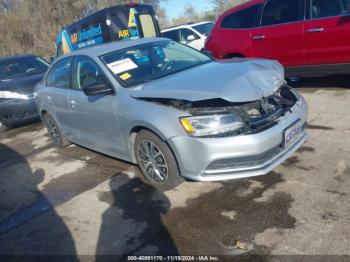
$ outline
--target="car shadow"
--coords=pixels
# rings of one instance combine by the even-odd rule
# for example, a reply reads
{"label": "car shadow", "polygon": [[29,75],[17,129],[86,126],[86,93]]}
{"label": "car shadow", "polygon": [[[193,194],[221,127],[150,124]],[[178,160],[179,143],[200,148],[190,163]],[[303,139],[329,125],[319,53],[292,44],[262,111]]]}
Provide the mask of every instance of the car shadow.
{"label": "car shadow", "polygon": [[[45,177],[45,173],[41,168],[33,171],[30,165],[24,157],[16,151],[0,142],[0,163],[4,164],[0,171],[0,255],[20,256],[33,255],[66,255],[65,260],[76,260],[75,256],[76,252],[75,247],[75,243],[69,230],[61,218],[55,211],[52,205],[41,192],[38,187]],[[8,156],[11,156],[11,162],[7,166],[5,162],[9,160]]]}
{"label": "car shadow", "polygon": [[126,260],[128,255],[177,255],[178,252],[173,242],[171,237],[162,221],[162,214],[167,213],[170,207],[170,201],[165,195],[152,187],[147,185],[138,178],[130,178],[125,174],[120,174],[110,179],[110,185],[111,191],[104,192],[99,196],[99,200],[107,203],[111,206],[106,210],[102,216],[102,223],[97,248],[97,260],[103,260],[106,258],[102,255],[108,254],[117,255],[121,261]]}
{"label": "car shadow", "polygon": [[350,87],[350,75],[337,75],[335,76],[320,77],[308,78],[303,78],[299,80],[301,81],[289,83],[294,87],[299,88],[306,88],[304,89],[311,88],[344,88],[349,89]]}

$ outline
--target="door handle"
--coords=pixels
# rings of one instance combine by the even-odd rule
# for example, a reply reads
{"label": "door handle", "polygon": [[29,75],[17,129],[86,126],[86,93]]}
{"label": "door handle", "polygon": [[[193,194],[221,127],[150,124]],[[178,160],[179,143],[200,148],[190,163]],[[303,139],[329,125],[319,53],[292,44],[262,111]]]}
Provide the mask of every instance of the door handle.
{"label": "door handle", "polygon": [[71,103],[70,104],[71,108],[75,109],[77,105],[75,101],[73,100],[69,102]]}
{"label": "door handle", "polygon": [[50,96],[47,97],[47,101],[50,105],[52,102],[52,100]]}
{"label": "door handle", "polygon": [[262,40],[266,38],[266,36],[264,35],[260,35],[256,36],[253,36],[252,39],[255,40]]}
{"label": "door handle", "polygon": [[324,28],[310,28],[312,29],[308,29],[307,32],[312,33],[323,32],[324,30]]}

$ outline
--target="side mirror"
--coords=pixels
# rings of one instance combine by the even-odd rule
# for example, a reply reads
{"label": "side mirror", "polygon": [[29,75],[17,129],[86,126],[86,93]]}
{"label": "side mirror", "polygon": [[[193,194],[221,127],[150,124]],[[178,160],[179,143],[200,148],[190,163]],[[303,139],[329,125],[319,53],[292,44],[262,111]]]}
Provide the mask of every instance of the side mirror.
{"label": "side mirror", "polygon": [[90,96],[96,96],[112,94],[113,92],[113,90],[108,84],[104,83],[97,83],[99,84],[94,84],[86,86],[82,88],[85,94],[85,95]]}
{"label": "side mirror", "polygon": [[187,35],[187,40],[188,42],[193,41],[196,39],[194,35],[189,35],[188,37]]}

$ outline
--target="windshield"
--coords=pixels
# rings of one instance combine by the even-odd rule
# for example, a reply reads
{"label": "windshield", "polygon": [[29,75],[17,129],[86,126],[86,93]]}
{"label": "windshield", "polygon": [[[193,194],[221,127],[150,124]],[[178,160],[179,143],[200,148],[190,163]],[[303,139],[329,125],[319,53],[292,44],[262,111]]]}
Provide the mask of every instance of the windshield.
{"label": "windshield", "polygon": [[214,25],[214,24],[210,22],[210,23],[201,24],[196,26],[193,26],[194,29],[200,33],[206,36],[208,36],[208,35],[212,29]]}
{"label": "windshield", "polygon": [[210,62],[212,59],[193,49],[178,43],[171,41],[160,41],[131,47],[126,49],[120,50],[103,55],[101,58],[105,63],[112,73],[116,75],[120,80],[127,87],[154,80],[188,69]]}
{"label": "windshield", "polygon": [[0,80],[19,78],[20,77],[36,74],[43,73],[47,70],[48,66],[48,63],[38,57],[22,57],[24,58],[20,58],[6,59],[3,61],[0,60]]}

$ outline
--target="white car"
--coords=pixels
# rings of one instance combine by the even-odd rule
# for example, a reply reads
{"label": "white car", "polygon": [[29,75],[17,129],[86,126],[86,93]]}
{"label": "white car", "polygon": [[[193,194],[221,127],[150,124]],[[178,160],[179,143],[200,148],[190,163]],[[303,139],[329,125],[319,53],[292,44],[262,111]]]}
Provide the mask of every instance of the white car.
{"label": "white car", "polygon": [[203,51],[205,45],[205,41],[209,33],[212,29],[215,23],[206,21],[207,22],[193,23],[187,24],[174,27],[165,29],[161,31],[163,37],[169,38],[173,40],[187,45],[200,51]]}

